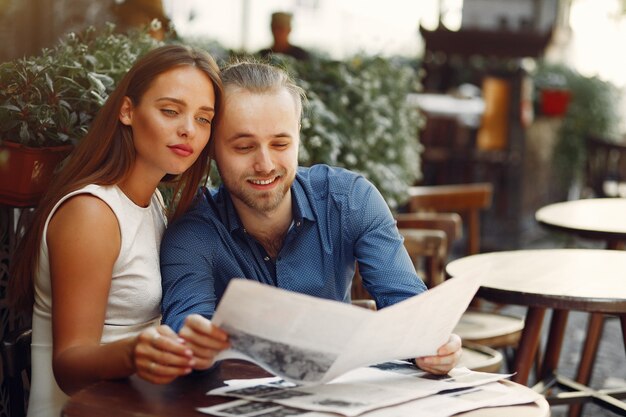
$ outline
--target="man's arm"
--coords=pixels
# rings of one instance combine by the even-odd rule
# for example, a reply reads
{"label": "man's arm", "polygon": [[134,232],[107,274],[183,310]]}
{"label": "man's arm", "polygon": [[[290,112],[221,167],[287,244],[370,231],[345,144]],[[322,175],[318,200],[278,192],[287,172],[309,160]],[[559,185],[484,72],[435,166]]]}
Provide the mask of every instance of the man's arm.
{"label": "man's arm", "polygon": [[[351,214],[350,218],[355,221],[355,230],[361,230],[355,245],[355,253],[364,285],[376,300],[377,306],[381,308],[394,304],[426,290],[426,286],[417,275],[411,260],[404,246],[402,238],[397,229],[395,221],[383,198],[373,185],[364,180],[357,180],[354,196],[361,196],[360,202],[355,198],[353,207],[361,215]],[[415,362],[418,367],[433,374],[445,374],[457,365],[461,355],[461,339],[453,333],[447,342],[439,348],[436,355],[426,357],[416,358]]]}
{"label": "man's arm", "polygon": [[207,226],[193,219],[184,218],[169,227],[164,234],[160,253],[163,296],[161,308],[164,322],[177,332],[181,329],[187,316],[191,314],[198,314],[209,319],[213,316],[217,302],[214,286],[214,280],[212,268],[212,258],[215,249],[211,243],[214,239],[208,236]]}
{"label": "man's arm", "polygon": [[426,287],[423,282],[417,275],[412,262],[404,246],[402,237],[398,231],[394,218],[383,197],[373,185],[363,178],[359,178],[355,181],[349,204],[350,211],[348,215],[350,227],[355,239],[354,252],[365,287],[375,300],[378,308],[383,308],[425,291]]}
{"label": "man's arm", "polygon": [[167,230],[161,245],[161,266],[163,293],[162,309],[163,321],[176,331],[193,353],[193,369],[202,370],[212,367],[216,354],[229,347],[228,336],[224,331],[210,322],[218,301],[215,291],[212,256],[216,250],[213,244],[217,239],[203,223],[189,219],[184,219],[173,225]]}

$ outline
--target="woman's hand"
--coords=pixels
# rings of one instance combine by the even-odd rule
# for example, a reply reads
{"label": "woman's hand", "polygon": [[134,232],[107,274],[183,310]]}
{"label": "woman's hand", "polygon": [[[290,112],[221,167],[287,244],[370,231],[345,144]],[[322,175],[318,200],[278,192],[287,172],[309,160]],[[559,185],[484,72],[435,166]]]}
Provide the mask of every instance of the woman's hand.
{"label": "woman's hand", "polygon": [[461,338],[455,334],[451,334],[448,342],[439,348],[436,355],[416,358],[416,365],[423,370],[430,373],[440,375],[446,374],[457,365],[462,353],[461,344]]}
{"label": "woman's hand", "polygon": [[192,314],[187,317],[183,326],[179,332],[179,336],[185,340],[187,346],[193,351],[193,355],[195,362],[192,368],[200,370],[207,369],[213,365],[217,354],[229,347],[228,336],[223,330],[211,323],[211,321],[197,314]]}
{"label": "woman's hand", "polygon": [[187,374],[191,372],[195,363],[192,351],[178,335],[168,326],[163,325],[144,330],[137,338],[137,341],[134,347],[134,364],[137,370],[137,374],[142,378],[153,383],[160,384],[164,384],[170,382],[179,376]]}

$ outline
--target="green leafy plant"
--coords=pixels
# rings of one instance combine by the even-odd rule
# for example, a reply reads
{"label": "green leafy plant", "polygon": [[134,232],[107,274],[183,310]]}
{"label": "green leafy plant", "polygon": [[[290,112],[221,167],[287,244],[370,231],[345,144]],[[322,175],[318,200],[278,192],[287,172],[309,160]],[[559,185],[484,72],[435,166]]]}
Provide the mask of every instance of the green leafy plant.
{"label": "green leafy plant", "polygon": [[90,27],[80,34],[70,33],[54,48],[42,50],[40,55],[13,60],[0,65],[0,140],[15,142],[31,147],[40,147],[76,143],[87,131],[93,118],[121,77],[139,56],[156,46],[158,42],[142,30],[126,34],[115,33],[113,25],[109,24],[100,30]]}
{"label": "green leafy plant", "polygon": [[343,167],[360,173],[375,184],[393,210],[401,205],[408,197],[408,188],[420,177],[420,166],[418,132],[419,118],[417,112],[407,105],[407,94],[415,90],[417,84],[415,72],[411,67],[389,59],[360,55],[344,61],[335,61],[320,58],[309,61],[296,61],[284,58],[281,62],[296,78],[307,93],[308,103],[302,122],[300,161],[302,165],[322,163]]}

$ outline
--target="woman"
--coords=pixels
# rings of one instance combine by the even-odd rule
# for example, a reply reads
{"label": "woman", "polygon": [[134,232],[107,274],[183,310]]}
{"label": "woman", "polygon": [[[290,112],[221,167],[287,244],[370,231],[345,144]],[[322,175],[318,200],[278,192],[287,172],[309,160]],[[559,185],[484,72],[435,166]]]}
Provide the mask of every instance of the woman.
{"label": "woman", "polygon": [[[156,185],[165,180],[176,180],[177,205],[170,217],[175,218],[188,207],[208,166],[208,142],[211,135],[211,124],[219,105],[222,93],[218,67],[208,54],[178,45],[170,45],[155,49],[136,62],[118,85],[96,117],[89,132],[79,145],[42,200],[31,226],[21,241],[14,257],[9,289],[14,307],[33,308],[32,379],[28,416],[58,416],[66,396],[95,381],[129,376],[134,373],[153,383],[166,383],[191,371],[195,363],[190,347],[167,326],[160,325],[161,286],[158,253],[161,237],[165,227],[164,204]],[[215,327],[215,336],[227,346],[226,335]]]}

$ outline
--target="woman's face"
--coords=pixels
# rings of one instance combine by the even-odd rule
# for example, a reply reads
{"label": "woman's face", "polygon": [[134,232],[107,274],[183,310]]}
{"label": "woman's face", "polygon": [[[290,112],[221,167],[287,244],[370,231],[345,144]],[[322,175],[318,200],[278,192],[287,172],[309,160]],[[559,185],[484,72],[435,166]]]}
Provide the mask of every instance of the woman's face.
{"label": "woman's face", "polygon": [[132,130],[136,156],[133,172],[146,178],[159,180],[166,174],[181,174],[193,164],[209,141],[215,106],[215,93],[211,79],[203,72],[194,66],[181,66],[158,75],[138,103],[133,103],[127,96],[120,112],[120,121],[124,124],[130,126]]}

